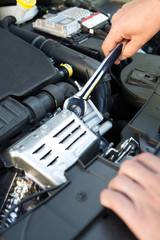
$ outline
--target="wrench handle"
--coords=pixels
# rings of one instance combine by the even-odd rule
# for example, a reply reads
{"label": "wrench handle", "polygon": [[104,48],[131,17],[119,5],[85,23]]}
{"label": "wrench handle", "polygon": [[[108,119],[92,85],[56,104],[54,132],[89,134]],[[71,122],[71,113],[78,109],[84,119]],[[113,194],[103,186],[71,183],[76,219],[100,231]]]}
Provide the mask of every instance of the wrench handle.
{"label": "wrench handle", "polygon": [[76,95],[76,96],[85,99],[83,100],[87,100],[89,96],[95,87],[106,72],[114,63],[120,55],[122,50],[123,45],[124,44],[120,43],[113,49],[109,55],[107,55],[97,69],[91,77],[83,87]]}

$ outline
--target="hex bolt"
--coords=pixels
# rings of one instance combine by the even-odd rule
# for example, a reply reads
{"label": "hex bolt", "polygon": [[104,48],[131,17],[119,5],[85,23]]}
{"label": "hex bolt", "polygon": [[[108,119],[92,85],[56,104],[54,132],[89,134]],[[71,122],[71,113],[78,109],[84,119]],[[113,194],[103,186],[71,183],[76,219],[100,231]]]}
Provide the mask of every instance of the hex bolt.
{"label": "hex bolt", "polygon": [[85,201],[87,198],[87,194],[84,192],[83,191],[79,192],[76,196],[76,200],[82,202],[80,201]]}

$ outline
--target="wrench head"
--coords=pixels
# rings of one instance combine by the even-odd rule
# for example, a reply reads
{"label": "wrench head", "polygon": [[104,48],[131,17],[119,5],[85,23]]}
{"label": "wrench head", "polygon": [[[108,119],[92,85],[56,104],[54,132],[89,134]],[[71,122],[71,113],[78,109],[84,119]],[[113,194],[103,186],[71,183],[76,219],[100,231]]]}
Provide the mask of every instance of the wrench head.
{"label": "wrench head", "polygon": [[63,107],[63,109],[67,109],[73,112],[80,118],[81,118],[85,115],[87,108],[87,104],[85,100],[78,97],[74,95],[74,96],[69,98],[65,100]]}

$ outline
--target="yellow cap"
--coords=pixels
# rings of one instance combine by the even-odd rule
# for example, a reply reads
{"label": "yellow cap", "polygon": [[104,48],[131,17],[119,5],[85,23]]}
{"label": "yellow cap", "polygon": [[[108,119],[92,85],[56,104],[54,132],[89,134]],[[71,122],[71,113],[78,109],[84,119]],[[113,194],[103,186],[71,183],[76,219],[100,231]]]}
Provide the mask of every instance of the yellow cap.
{"label": "yellow cap", "polygon": [[67,69],[69,76],[70,78],[73,74],[73,70],[72,67],[68,64],[60,64],[60,66],[62,66]]}
{"label": "yellow cap", "polygon": [[29,9],[33,8],[36,4],[36,0],[17,0],[17,3],[23,7],[27,9]]}

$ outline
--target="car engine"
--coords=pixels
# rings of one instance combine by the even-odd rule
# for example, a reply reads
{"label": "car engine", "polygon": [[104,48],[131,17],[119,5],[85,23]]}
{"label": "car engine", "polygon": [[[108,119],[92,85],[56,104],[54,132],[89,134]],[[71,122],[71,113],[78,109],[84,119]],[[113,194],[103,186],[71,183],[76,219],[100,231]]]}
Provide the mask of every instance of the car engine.
{"label": "car engine", "polygon": [[[64,101],[80,91],[96,70],[104,58],[101,46],[111,27],[111,15],[125,2],[99,1],[65,0],[67,1],[37,1],[36,12],[32,18],[22,23],[17,23],[15,16],[0,16],[0,57],[1,61],[0,70],[1,75],[0,102],[0,184],[1,188],[0,197],[0,235],[1,239],[71,239],[136,239],[119,217],[111,211],[102,207],[99,201],[99,194],[116,174],[123,161],[143,152],[149,152],[160,156],[160,60],[159,33],[148,42],[131,58],[124,60],[118,65],[113,65],[101,79],[87,100],[87,109],[84,116],[80,117],[73,111],[63,108]],[[0,7],[7,7],[15,1],[1,2]]]}

